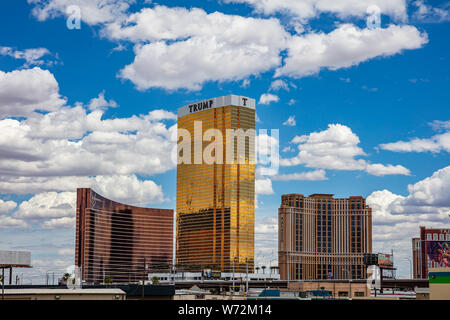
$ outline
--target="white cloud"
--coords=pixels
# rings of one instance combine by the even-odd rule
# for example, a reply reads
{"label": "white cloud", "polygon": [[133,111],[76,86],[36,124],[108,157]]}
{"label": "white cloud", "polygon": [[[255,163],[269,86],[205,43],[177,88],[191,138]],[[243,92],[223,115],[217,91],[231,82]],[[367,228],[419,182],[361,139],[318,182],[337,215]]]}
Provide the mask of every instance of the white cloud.
{"label": "white cloud", "polygon": [[164,118],[173,118],[172,114],[159,111],[142,116],[133,116],[129,118],[102,119],[102,111],[97,110],[87,114],[81,106],[73,108],[66,107],[54,112],[43,115],[36,115],[25,120],[18,120],[8,119],[0,120],[0,129],[2,133],[0,139],[0,176],[85,176],[108,175],[126,175],[135,173],[147,175],[166,172],[175,166],[171,158],[171,153],[176,143],[173,139],[173,134],[176,130],[176,126],[168,127],[165,123],[151,119]]}
{"label": "white cloud", "polygon": [[430,125],[433,129],[433,130],[437,131],[446,130],[450,130],[450,120],[446,121],[435,120],[431,122]]}
{"label": "white cloud", "polygon": [[149,113],[145,118],[152,121],[169,120],[177,120],[177,115],[173,113],[166,110],[160,109],[158,110],[154,110],[150,112]]}
{"label": "white cloud", "polygon": [[[106,197],[116,201],[134,205],[146,205],[165,201],[161,186],[149,179],[139,180],[135,174],[147,176],[158,173],[162,173],[175,167],[170,157],[175,144],[174,135],[176,125],[169,126],[160,121],[175,120],[177,115],[165,110],[154,110],[145,115],[124,118],[102,119],[105,107],[117,105],[113,100],[106,101],[103,91],[85,107],[79,103],[74,107],[66,106],[64,100],[57,98],[59,104],[53,104],[53,108],[38,107],[28,95],[38,102],[42,100],[42,105],[46,106],[45,93],[50,86],[59,98],[58,85],[52,74],[39,68],[28,70],[13,71],[0,81],[5,81],[7,89],[0,87],[0,107],[15,105],[14,112],[2,112],[7,116],[11,114],[24,114],[24,119],[0,118],[0,193],[27,194],[35,194],[28,200],[22,202],[15,211],[16,204],[12,202],[0,202],[0,210],[4,213],[13,212],[11,216],[1,216],[2,227],[6,226],[26,228],[29,221],[42,220],[41,228],[72,228],[75,214],[75,192],[77,187],[90,187]],[[41,75],[50,77],[51,86],[42,79]],[[20,87],[22,82],[26,92],[12,90]],[[46,113],[32,112],[43,109]],[[16,74],[19,74],[20,81],[16,81]],[[87,112],[87,108],[93,111]]]}
{"label": "white cloud", "polygon": [[365,169],[368,173],[376,176],[393,175],[410,175],[410,170],[400,165],[395,165],[395,166],[390,164],[386,165],[380,164],[367,164]]}
{"label": "white cloud", "polygon": [[[380,147],[382,149],[397,152],[427,152],[438,153],[442,151],[450,152],[450,131],[445,133],[435,135],[428,139],[415,138],[408,141],[400,141],[391,143],[381,144]],[[441,126],[445,126],[447,124],[441,124]]]}
{"label": "white cloud", "polygon": [[373,242],[374,252],[387,252],[387,250],[393,249],[397,258],[410,257],[411,247],[411,238],[419,236],[419,226],[434,227],[441,228],[448,224],[448,215],[450,212],[450,202],[448,198],[450,191],[450,166],[437,171],[431,176],[408,187],[409,194],[405,196],[398,195],[386,190],[375,191],[367,197],[367,204],[372,208],[373,214]]}
{"label": "white cloud", "polygon": [[428,42],[427,34],[419,32],[415,27],[403,25],[401,26],[391,25],[387,28],[361,29],[351,24],[342,24],[336,29],[327,34],[322,32],[316,33],[310,33],[298,36],[293,36],[288,43],[288,55],[284,61],[284,65],[276,70],[275,76],[287,76],[299,78],[319,73],[321,69],[325,68],[331,70],[336,70],[342,68],[346,68],[357,65],[362,62],[380,56],[388,56],[400,53],[406,49],[416,49],[421,47]]}
{"label": "white cloud", "polygon": [[75,254],[75,250],[72,248],[65,248],[63,249],[59,249],[58,252],[59,255],[69,255],[71,256]]}
{"label": "white cloud", "polygon": [[[120,71],[119,76],[133,82],[139,90],[143,90],[154,87],[159,87],[172,90],[182,88],[190,90],[199,90],[204,82],[211,81],[239,81],[272,69],[278,66],[281,62],[280,52],[285,46],[285,40],[288,35],[277,19],[266,19],[248,18],[235,15],[228,15],[218,12],[208,14],[202,9],[169,8],[162,6],[157,6],[153,8],[144,8],[139,12],[129,15],[125,23],[120,22],[108,24],[103,31],[104,35],[115,40],[127,40],[139,43],[133,48],[136,56],[133,62]],[[223,69],[219,66],[228,66]]]}
{"label": "white cloud", "polygon": [[[51,219],[42,223],[41,225],[43,229],[68,229],[75,228],[76,224],[76,219],[73,217],[61,217],[63,218],[59,218]],[[61,255],[61,249],[57,252]],[[65,255],[69,255],[67,252]]]}
{"label": "white cloud", "polygon": [[23,201],[13,215],[14,218],[25,219],[41,219],[50,218],[73,217],[75,214],[76,192],[63,192],[59,193],[55,192],[47,192],[35,195],[27,201]]}
{"label": "white cloud", "polygon": [[113,100],[111,100],[107,101],[104,96],[105,92],[103,91],[104,92],[100,92],[98,97],[91,99],[88,106],[91,111],[99,109],[105,109],[109,107],[114,107],[112,108],[118,107],[118,104]]}
{"label": "white cloud", "polygon": [[26,116],[37,110],[44,111],[54,111],[61,107],[66,101],[60,96],[58,83],[51,72],[44,70],[38,67],[31,69],[16,70],[6,73],[0,70],[0,118],[8,116]]}
{"label": "white cloud", "polygon": [[272,178],[273,180],[284,181],[312,181],[327,180],[326,174],[325,170],[319,169],[320,170],[316,170],[305,172],[297,173],[283,174],[275,176]]}
{"label": "white cloud", "polygon": [[291,116],[289,116],[289,117],[283,124],[283,125],[292,126],[296,126],[296,124],[295,115]]}
{"label": "white cloud", "polygon": [[271,103],[272,102],[277,102],[279,101],[279,97],[276,95],[268,93],[264,93],[266,94],[262,94],[259,100],[259,104],[264,104],[266,105]]}
{"label": "white cloud", "polygon": [[301,1],[295,0],[225,0],[225,2],[246,3],[254,7],[256,11],[269,15],[277,13],[285,13],[303,20],[311,19],[317,17],[322,13],[330,13],[335,14],[342,18],[352,16],[363,17],[367,15],[367,10],[369,6],[375,5],[380,8],[380,12],[400,20],[405,20],[407,17],[405,0],[342,0],[338,1],[332,0],[303,0]]}
{"label": "white cloud", "polygon": [[129,176],[105,176],[95,177],[95,180],[88,185],[93,188],[97,192],[106,197],[116,201],[123,202],[127,204],[142,205],[146,205],[152,203],[160,203],[165,201],[161,186],[150,180],[139,180],[134,174]]}
{"label": "white cloud", "polygon": [[0,47],[0,55],[6,55],[14,58],[15,59],[22,59],[26,61],[25,66],[36,65],[41,65],[45,63],[41,58],[46,55],[50,54],[49,50],[45,48],[34,48],[22,50],[17,50],[13,48],[9,47]]}
{"label": "white cloud", "polygon": [[366,171],[370,174],[380,176],[390,174],[396,174],[409,175],[409,170],[400,165],[392,166],[394,165],[372,164],[363,159],[357,159],[358,156],[366,156],[366,153],[358,146],[360,141],[358,136],[347,126],[339,124],[329,124],[326,130],[312,133],[308,135],[296,136],[291,142],[298,145],[299,152],[296,157],[279,160],[282,166],[296,166],[302,164],[308,167],[325,169],[344,170],[359,170]]}
{"label": "white cloud", "polygon": [[411,3],[416,7],[416,11],[415,11],[412,16],[421,22],[432,23],[437,23],[446,22],[450,21],[450,5],[447,1],[442,7],[433,7],[429,5],[423,0],[418,0]]}
{"label": "white cloud", "polygon": [[450,166],[448,166],[435,172],[432,176],[425,179],[413,185],[409,185],[408,189],[410,196],[407,200],[407,205],[424,206],[430,206],[450,208]]}
{"label": "white cloud", "polygon": [[274,193],[272,186],[272,181],[268,178],[264,178],[266,179],[256,179],[255,182],[255,193],[258,194],[269,195]]}
{"label": "white cloud", "polygon": [[279,80],[274,80],[271,84],[269,90],[277,91],[281,89],[288,90],[289,90],[289,86],[288,85],[285,81],[278,79]]}
{"label": "white cloud", "polygon": [[[265,265],[268,269],[270,265],[277,265],[278,237],[278,221],[277,217],[261,217],[257,215],[255,223],[255,265],[258,266]],[[270,272],[267,269],[266,272]]]}
{"label": "white cloud", "polygon": [[16,219],[12,217],[8,216],[0,216],[0,229],[20,228],[22,229],[25,228],[29,228],[29,225],[24,221],[20,219]]}
{"label": "white cloud", "polygon": [[[63,228],[69,228],[73,227],[75,212],[76,192],[76,188],[87,187],[93,188],[93,190],[109,199],[131,205],[140,205],[144,206],[153,203],[160,203],[165,201],[161,186],[150,180],[141,181],[134,175],[129,176],[108,176],[86,177],[64,177],[50,178],[46,180],[40,179],[36,181],[35,179],[19,179],[18,183],[11,183],[9,188],[10,192],[20,193],[20,191],[29,193],[33,192],[41,191],[28,200],[21,203],[18,208],[13,214],[13,218],[27,220],[45,220],[41,226],[48,229]],[[43,192],[45,190],[72,190],[64,192],[57,192],[53,191]],[[2,183],[0,190],[4,190],[6,184]]]}
{"label": "white cloud", "polygon": [[17,207],[17,203],[13,201],[5,201],[1,199],[0,200],[0,215],[2,214],[6,214],[10,212],[16,208]]}
{"label": "white cloud", "polygon": [[129,7],[131,3],[135,3],[135,0],[27,0],[29,3],[34,5],[32,12],[35,17],[39,20],[42,21],[59,16],[67,16],[66,10],[70,6],[74,5],[79,7],[81,12],[81,19],[89,25],[94,25],[113,21],[122,18]]}
{"label": "white cloud", "polygon": [[[385,29],[360,29],[350,24],[344,24],[328,34],[305,31],[301,26],[302,34],[290,35],[276,18],[265,19],[225,14],[219,12],[207,13],[203,9],[193,8],[189,9],[156,5],[151,8],[144,8],[134,13],[128,13],[129,4],[135,1],[103,0],[28,0],[35,5],[33,12],[40,21],[64,14],[67,5],[78,5],[81,9],[81,19],[89,24],[100,24],[100,35],[114,41],[131,41],[134,45],[135,60],[119,71],[118,76],[131,81],[140,91],[152,88],[200,90],[206,81],[245,81],[251,76],[276,69],[276,76],[284,75],[297,78],[318,73],[323,68],[334,70],[355,65],[378,56],[388,56],[399,53],[403,50],[419,48],[428,41],[426,33],[422,34],[413,26],[399,26],[391,25]],[[405,17],[404,0],[389,1],[385,0],[368,1],[348,0],[343,3],[329,0],[285,1],[243,0],[249,1],[266,12],[290,11],[305,18],[314,16],[320,12],[329,12],[340,16],[365,15],[369,5],[378,5],[383,12],[395,17]],[[287,49],[288,54],[282,66],[281,52]],[[225,64],[227,68],[219,68]]]}
{"label": "white cloud", "polygon": [[97,192],[106,197],[119,202],[136,205],[145,205],[153,203],[160,203],[165,201],[161,186],[150,180],[140,180],[134,175],[113,175],[111,176],[79,177],[75,176],[57,177],[5,177],[0,183],[0,193],[29,194],[57,191],[74,191],[78,188],[83,187],[88,187],[92,188]]}

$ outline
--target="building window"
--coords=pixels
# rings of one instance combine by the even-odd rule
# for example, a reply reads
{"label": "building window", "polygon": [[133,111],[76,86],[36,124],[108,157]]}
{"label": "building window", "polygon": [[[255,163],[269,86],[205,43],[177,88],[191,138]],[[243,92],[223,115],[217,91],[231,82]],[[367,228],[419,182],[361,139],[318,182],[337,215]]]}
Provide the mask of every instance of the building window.
{"label": "building window", "polygon": [[432,240],[432,235],[431,234],[427,234],[427,240]]}
{"label": "building window", "polygon": [[438,239],[438,235],[439,234],[435,233],[433,235],[433,241],[437,241]]}
{"label": "building window", "polygon": [[358,297],[363,297],[365,295],[364,292],[355,292],[355,296]]}
{"label": "building window", "polygon": [[439,238],[440,241],[444,241],[444,235],[442,232],[439,236],[440,240]]}
{"label": "building window", "polygon": [[447,233],[446,236],[446,241],[450,241],[450,233]]}

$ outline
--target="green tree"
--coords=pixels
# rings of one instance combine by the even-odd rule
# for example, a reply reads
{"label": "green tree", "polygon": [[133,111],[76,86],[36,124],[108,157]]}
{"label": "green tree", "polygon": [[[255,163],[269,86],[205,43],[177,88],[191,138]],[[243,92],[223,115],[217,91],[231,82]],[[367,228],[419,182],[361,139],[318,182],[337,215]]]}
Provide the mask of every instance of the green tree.
{"label": "green tree", "polygon": [[159,278],[155,276],[153,277],[152,278],[152,284],[154,285],[158,285],[159,283]]}
{"label": "green tree", "polygon": [[62,278],[63,280],[67,282],[68,279],[70,278],[70,274],[69,273],[65,273]]}
{"label": "green tree", "polygon": [[106,276],[104,279],[104,284],[111,284],[113,283],[113,279],[109,276]]}

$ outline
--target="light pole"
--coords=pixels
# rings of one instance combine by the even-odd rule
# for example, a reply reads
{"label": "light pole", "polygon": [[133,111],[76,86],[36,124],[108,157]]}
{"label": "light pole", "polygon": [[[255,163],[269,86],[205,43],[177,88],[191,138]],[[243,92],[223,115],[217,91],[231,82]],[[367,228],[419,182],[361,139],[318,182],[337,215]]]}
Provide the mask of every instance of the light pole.
{"label": "light pole", "polygon": [[272,274],[272,265],[271,264],[272,262],[277,260],[278,259],[273,259],[269,261],[270,274]]}
{"label": "light pole", "polygon": [[233,259],[232,280],[232,294],[231,298],[232,297],[234,293],[235,279],[234,281],[235,277],[235,256]]}
{"label": "light pole", "polygon": [[246,261],[246,296],[248,296],[248,261]]}
{"label": "light pole", "polygon": [[[351,271],[350,271],[346,269],[343,269],[343,271],[346,271],[348,275],[349,283],[349,294],[348,296],[350,300],[351,297]],[[351,270],[351,268],[349,269]]]}
{"label": "light pole", "polygon": [[410,279],[413,279],[412,270],[412,262],[410,258],[408,257],[407,257],[403,259],[409,261],[410,265]]}

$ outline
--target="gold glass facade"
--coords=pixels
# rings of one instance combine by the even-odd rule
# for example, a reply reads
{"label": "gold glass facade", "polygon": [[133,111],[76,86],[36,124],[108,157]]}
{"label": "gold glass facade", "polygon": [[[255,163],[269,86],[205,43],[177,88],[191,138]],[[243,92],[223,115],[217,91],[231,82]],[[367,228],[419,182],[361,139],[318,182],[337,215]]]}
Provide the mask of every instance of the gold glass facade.
{"label": "gold glass facade", "polygon": [[[191,163],[179,163],[177,167],[177,215],[176,262],[178,266],[190,269],[199,269],[209,266],[225,272],[231,272],[233,268],[237,272],[245,272],[247,265],[249,271],[253,270],[254,264],[254,198],[255,192],[254,135],[244,139],[245,163],[237,163],[238,151],[242,142],[239,136],[235,139],[226,139],[227,129],[241,129],[246,130],[255,128],[255,109],[243,106],[228,105],[220,107],[216,107],[181,116],[178,120],[178,130],[185,129],[191,134]],[[200,150],[194,146],[194,126],[196,121],[201,121],[201,136],[209,129],[216,129],[222,134],[223,139],[212,138],[208,141],[203,141]],[[209,164],[193,164],[196,157],[213,144],[217,148],[219,143],[223,149],[222,153],[216,151],[212,153],[216,158],[216,162]],[[226,159],[226,150],[230,143],[234,150],[234,163],[230,163],[230,159]]]}

